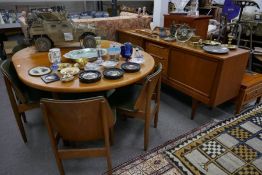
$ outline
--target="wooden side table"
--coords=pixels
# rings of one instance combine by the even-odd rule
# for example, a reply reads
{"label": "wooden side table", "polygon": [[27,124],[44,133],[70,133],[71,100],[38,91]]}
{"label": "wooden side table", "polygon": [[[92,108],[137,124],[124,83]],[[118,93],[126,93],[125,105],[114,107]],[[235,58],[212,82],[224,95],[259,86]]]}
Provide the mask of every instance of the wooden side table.
{"label": "wooden side table", "polygon": [[255,105],[259,104],[262,96],[262,74],[256,73],[255,74],[245,73],[241,85],[241,87],[237,101],[236,108],[236,114],[239,114],[243,106],[248,103],[254,100],[256,100]]}

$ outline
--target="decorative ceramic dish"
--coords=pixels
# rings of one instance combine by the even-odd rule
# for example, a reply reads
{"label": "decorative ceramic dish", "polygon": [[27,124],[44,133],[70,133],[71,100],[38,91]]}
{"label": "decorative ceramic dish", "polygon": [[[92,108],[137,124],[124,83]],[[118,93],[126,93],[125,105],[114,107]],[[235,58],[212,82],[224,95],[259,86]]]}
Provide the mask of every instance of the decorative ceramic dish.
{"label": "decorative ceramic dish", "polygon": [[131,59],[130,58],[129,62],[140,64],[143,64],[145,61],[143,57],[135,57]]}
{"label": "decorative ceramic dish", "polygon": [[49,83],[53,82],[58,81],[60,80],[59,76],[55,73],[51,73],[53,74],[49,74],[41,76],[41,78],[45,83]]}
{"label": "decorative ceramic dish", "polygon": [[42,66],[38,66],[33,68],[32,68],[28,71],[29,75],[34,76],[40,76],[45,75],[51,72],[51,69],[48,67]]}
{"label": "decorative ceramic dish", "polygon": [[[65,54],[64,55],[65,58],[72,59],[74,60],[86,58],[87,59],[97,58],[98,57],[98,53],[96,48],[84,48],[86,49],[73,50]],[[103,56],[107,54],[107,50],[105,49],[101,49],[100,52],[101,52],[101,56]]]}
{"label": "decorative ceramic dish", "polygon": [[106,61],[102,63],[102,66],[105,68],[113,68],[117,66],[118,62],[114,61]]}
{"label": "decorative ceramic dish", "polygon": [[84,68],[84,70],[87,70],[85,71],[90,70],[99,70],[100,68],[100,66],[98,64],[94,63],[87,63]]}
{"label": "decorative ceramic dish", "polygon": [[204,46],[203,49],[204,50],[209,53],[218,54],[224,54],[229,52],[229,49],[225,47],[219,46]]}
{"label": "decorative ceramic dish", "polygon": [[107,69],[103,72],[104,78],[109,79],[113,79],[111,80],[115,79],[118,79],[122,77],[123,77],[124,71],[120,69],[116,68],[111,68]]}
{"label": "decorative ceramic dish", "polygon": [[165,41],[172,42],[176,40],[176,38],[174,37],[167,37],[162,39]]}
{"label": "decorative ceramic dish", "polygon": [[65,68],[72,67],[72,64],[70,63],[59,63],[58,66],[58,70],[61,70]]}
{"label": "decorative ceramic dish", "polygon": [[184,42],[188,41],[193,35],[194,33],[193,31],[189,26],[185,25],[181,25],[176,31],[175,36],[177,41]]}
{"label": "decorative ceramic dish", "polygon": [[75,75],[79,73],[80,69],[77,67],[67,67],[69,68],[65,68],[60,71],[60,73],[64,75],[67,74]]}
{"label": "decorative ceramic dish", "polygon": [[131,62],[125,62],[127,63],[123,63],[121,66],[121,67],[124,71],[129,73],[138,72],[140,69],[140,64]]}
{"label": "decorative ceramic dish", "polygon": [[66,74],[64,75],[59,79],[63,82],[68,82],[73,80],[74,78],[75,77],[71,74]]}
{"label": "decorative ceramic dish", "polygon": [[84,71],[79,73],[79,81],[83,83],[93,83],[99,81],[101,78],[101,73],[99,71],[93,70],[87,70],[89,71]]}
{"label": "decorative ceramic dish", "polygon": [[227,49],[233,50],[237,49],[237,45],[233,45],[223,44],[220,46],[224,47],[229,48]]}
{"label": "decorative ceramic dish", "polygon": [[205,45],[211,45],[212,46],[221,45],[221,43],[217,41],[209,40],[204,40],[202,43]]}

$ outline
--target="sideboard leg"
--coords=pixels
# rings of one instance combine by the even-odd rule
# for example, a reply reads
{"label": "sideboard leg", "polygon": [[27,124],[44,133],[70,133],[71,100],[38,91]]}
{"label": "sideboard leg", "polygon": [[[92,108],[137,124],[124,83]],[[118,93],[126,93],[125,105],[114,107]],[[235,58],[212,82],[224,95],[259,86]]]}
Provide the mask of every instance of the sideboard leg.
{"label": "sideboard leg", "polygon": [[257,98],[255,104],[256,105],[258,105],[259,104],[261,100],[261,96]]}
{"label": "sideboard leg", "polygon": [[191,116],[191,120],[193,120],[194,119],[196,110],[199,104],[199,101],[193,98],[192,99],[192,107]]}

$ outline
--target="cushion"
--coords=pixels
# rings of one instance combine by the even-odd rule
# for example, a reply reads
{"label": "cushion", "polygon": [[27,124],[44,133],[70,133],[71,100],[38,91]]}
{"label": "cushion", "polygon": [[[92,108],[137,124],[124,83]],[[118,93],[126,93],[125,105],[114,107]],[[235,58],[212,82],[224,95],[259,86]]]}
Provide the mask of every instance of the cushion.
{"label": "cushion", "polygon": [[134,108],[134,106],[142,88],[142,85],[138,85],[137,84],[129,86],[128,86],[121,88],[118,89],[110,96],[108,100],[111,106],[114,107],[123,109],[132,111],[136,110]]}

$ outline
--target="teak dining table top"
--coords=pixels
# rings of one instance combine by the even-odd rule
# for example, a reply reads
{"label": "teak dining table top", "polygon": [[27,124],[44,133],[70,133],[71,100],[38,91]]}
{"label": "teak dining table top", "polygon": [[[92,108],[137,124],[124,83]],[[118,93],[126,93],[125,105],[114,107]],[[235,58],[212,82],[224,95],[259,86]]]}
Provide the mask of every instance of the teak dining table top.
{"label": "teak dining table top", "polygon": [[[139,72],[133,73],[125,73],[123,77],[119,79],[115,80],[109,80],[102,77],[100,81],[93,83],[81,83],[76,75],[74,81],[66,82],[58,81],[46,84],[40,77],[32,76],[29,75],[28,72],[31,68],[38,66],[45,66],[50,67],[51,65],[48,58],[48,52],[39,52],[33,47],[28,47],[21,50],[14,54],[12,58],[13,63],[17,72],[18,76],[22,82],[31,87],[42,90],[52,92],[69,92],[73,93],[88,92],[95,92],[108,90],[121,87],[132,84],[142,79],[148,75],[153,69],[155,64],[153,57],[146,52],[142,52],[144,56],[145,62],[141,64],[141,68]],[[80,48],[61,48],[62,62],[71,62],[71,60],[64,58],[63,55],[71,50],[78,49]],[[111,42],[109,41],[102,41],[101,48],[108,48]],[[125,61],[121,60],[118,65],[118,68]],[[103,68],[100,69],[101,74],[103,74]]]}

